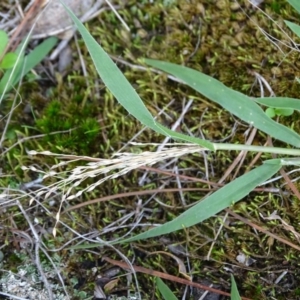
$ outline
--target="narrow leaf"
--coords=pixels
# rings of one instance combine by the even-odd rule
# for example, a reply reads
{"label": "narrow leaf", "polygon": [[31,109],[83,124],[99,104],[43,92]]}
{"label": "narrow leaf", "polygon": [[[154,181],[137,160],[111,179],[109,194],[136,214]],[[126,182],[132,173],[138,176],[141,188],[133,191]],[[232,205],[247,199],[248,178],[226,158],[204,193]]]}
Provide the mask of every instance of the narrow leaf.
{"label": "narrow leaf", "polygon": [[266,97],[262,98],[255,98],[255,102],[260,103],[258,104],[264,105],[269,107],[278,108],[288,108],[298,110],[300,111],[300,101],[299,99],[283,97]]}
{"label": "narrow leaf", "polygon": [[173,293],[165,283],[158,277],[156,279],[156,285],[158,288],[160,292],[165,300],[177,300],[176,296]]}
{"label": "narrow leaf", "polygon": [[231,182],[200,202],[196,205],[186,211],[178,217],[171,221],[131,238],[127,239],[121,242],[129,242],[137,240],[145,239],[170,233],[180,229],[190,227],[207,219],[240,200],[247,195],[258,185],[273,176],[281,167],[279,160],[272,160],[272,162],[264,164]]}
{"label": "narrow leaf", "polygon": [[300,26],[292,22],[285,20],[284,19],[285,24],[299,37],[300,37]]}
{"label": "narrow leaf", "polygon": [[3,93],[5,87],[8,83],[8,80],[12,72],[14,73],[9,85],[6,90],[6,93],[21,80],[22,76],[25,76],[29,72],[44,59],[53,48],[56,44],[58,40],[56,37],[50,37],[44,41],[30,52],[25,58],[23,57],[19,60],[17,68],[14,70],[7,70],[4,75],[1,79],[0,84],[0,93]]}
{"label": "narrow leaf", "polygon": [[26,74],[39,64],[48,54],[58,42],[58,38],[54,37],[50,37],[37,46],[26,56],[24,70],[24,74]]}
{"label": "narrow leaf", "polygon": [[296,147],[300,147],[300,135],[288,128],[276,122],[268,117],[264,112],[260,106],[255,103],[252,99],[242,94],[227,87],[217,80],[198,71],[182,66],[166,62],[149,59],[144,59],[147,64],[171,74],[181,80],[192,88],[199,92],[206,97],[222,106],[224,108],[244,121],[277,139],[283,141]]}
{"label": "narrow leaf", "polygon": [[143,124],[157,132],[171,137],[177,139],[195,143],[210,150],[214,150],[213,144],[207,141],[198,138],[194,138],[168,129],[157,123],[142,101],[139,96],[131,85],[109,56],[96,41],[76,16],[72,12],[68,7],[62,3],[76,25],[84,40],[98,73],[106,86],[122,106],[133,116]]}
{"label": "narrow leaf", "polygon": [[293,6],[294,9],[299,13],[300,13],[300,1],[298,0],[288,0],[288,3],[292,6]]}
{"label": "narrow leaf", "polygon": [[234,278],[232,274],[231,275],[231,300],[241,300],[241,298],[239,294],[237,286]]}

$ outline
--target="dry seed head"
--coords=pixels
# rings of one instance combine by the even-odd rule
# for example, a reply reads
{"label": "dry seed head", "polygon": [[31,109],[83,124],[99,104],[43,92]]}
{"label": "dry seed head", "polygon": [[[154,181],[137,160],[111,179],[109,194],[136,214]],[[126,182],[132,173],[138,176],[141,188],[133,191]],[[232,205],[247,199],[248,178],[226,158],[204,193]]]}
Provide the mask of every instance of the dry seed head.
{"label": "dry seed head", "polygon": [[[72,156],[53,153],[46,151],[39,153],[35,151],[29,151],[31,155],[50,155],[58,157],[61,159],[72,159],[60,163],[52,167],[50,172],[45,173],[33,167],[23,167],[23,169],[29,169],[33,171],[44,173],[44,178],[61,175],[61,173],[56,173],[53,169],[74,161],[83,160],[89,160],[92,161],[83,166],[76,167],[70,172],[68,177],[62,179],[53,185],[50,190],[47,190],[47,196],[58,190],[64,191],[67,186],[68,188],[64,195],[66,199],[70,200],[80,196],[82,193],[91,191],[108,179],[112,179],[117,178],[129,172],[130,171],[146,165],[150,166],[165,160],[182,156],[188,154],[204,151],[205,149],[199,146],[191,144],[173,144],[158,152],[153,152],[147,151],[139,153],[120,153],[116,154],[110,159],[97,159],[88,157]],[[71,194],[73,188],[78,186],[86,179],[95,177],[101,175],[106,175],[96,182],[73,195]]]}

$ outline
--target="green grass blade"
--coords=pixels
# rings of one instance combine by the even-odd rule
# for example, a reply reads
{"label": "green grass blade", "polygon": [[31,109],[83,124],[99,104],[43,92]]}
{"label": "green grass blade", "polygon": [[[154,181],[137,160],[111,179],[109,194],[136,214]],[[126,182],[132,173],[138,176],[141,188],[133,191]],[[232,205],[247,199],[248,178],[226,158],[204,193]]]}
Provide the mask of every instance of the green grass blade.
{"label": "green grass blade", "polygon": [[24,65],[22,69],[18,72],[12,83],[12,86],[16,84],[20,81],[22,76],[24,76],[40,63],[48,54],[53,48],[57,43],[58,39],[55,37],[50,37],[44,41],[32,50],[24,59]]}
{"label": "green grass blade", "polygon": [[[0,84],[0,95],[5,91],[6,93],[21,80],[21,77],[24,76],[34,68],[38,64],[42,61],[53,48],[56,44],[58,40],[56,37],[50,37],[44,41],[30,52],[26,57],[23,57],[21,53],[21,59],[19,59],[18,64],[15,69],[7,70],[1,79]],[[6,87],[8,83],[9,77],[11,76],[11,72],[13,75],[8,86]]]}
{"label": "green grass blade", "polygon": [[160,292],[165,300],[178,300],[177,298],[169,288],[161,279],[157,277],[156,280],[156,285],[158,288]]}
{"label": "green grass blade", "polygon": [[300,12],[300,1],[298,0],[288,0],[288,2],[299,14]]}
{"label": "green grass blade", "polygon": [[133,116],[143,124],[157,132],[171,137],[177,139],[195,143],[204,147],[210,150],[214,150],[213,144],[207,141],[201,139],[195,138],[179,133],[170,130],[157,123],[144,104],[135,90],[128,81],[109,56],[96,41],[76,16],[64,5],[66,9],[75,23],[84,40],[98,73],[106,86],[123,107]]}
{"label": "green grass blade", "polygon": [[202,139],[191,137],[193,136],[188,136],[171,130],[158,123],[156,123],[156,128],[159,128],[159,130],[154,130],[165,135],[166,136],[172,137],[174,139],[181,140],[196,144],[206,148],[210,150],[215,150],[214,144]]}
{"label": "green grass blade", "polygon": [[250,124],[277,139],[283,141],[296,147],[300,147],[300,135],[288,128],[274,121],[267,116],[260,106],[248,97],[227,87],[217,80],[198,71],[182,66],[166,62],[149,59],[145,59],[145,62],[151,66],[171,74],[184,82],[192,88],[204,95],[206,97],[217,103],[230,112],[238,117],[242,120]]}
{"label": "green grass blade", "polygon": [[298,110],[300,111],[300,101],[299,99],[283,97],[266,97],[262,98],[256,98],[255,101],[260,104],[263,105],[270,107],[277,108],[289,108],[293,109]]}
{"label": "green grass blade", "polygon": [[39,64],[48,54],[54,47],[57,43],[58,42],[58,38],[54,37],[49,37],[44,41],[36,47],[26,56],[24,70],[24,74],[26,74]]}
{"label": "green grass blade", "polygon": [[273,176],[281,167],[280,160],[273,160],[269,163],[266,163],[234,180],[197,204],[183,213],[178,217],[173,220],[155,228],[131,238],[127,239],[121,242],[129,242],[142,239],[145,239],[170,233],[180,229],[190,227],[207,219],[240,200],[247,195],[258,185]]}
{"label": "green grass blade", "polygon": [[239,294],[235,280],[232,274],[231,276],[231,300],[241,300],[241,298]]}
{"label": "green grass blade", "polygon": [[[192,226],[205,220],[216,214],[240,200],[251,192],[259,184],[267,180],[277,172],[281,167],[281,159],[272,159],[266,161],[263,165],[256,168],[236,179],[223,187],[191,208],[186,211],[178,217],[173,220],[162,225],[127,239],[113,243],[113,244],[130,242],[138,240],[150,238],[177,231],[178,230]],[[100,243],[94,243],[92,244],[82,244],[69,248],[74,250],[79,249],[85,249],[97,247],[103,245]]]}
{"label": "green grass blade", "polygon": [[292,22],[285,20],[284,19],[285,24],[299,37],[300,37],[300,26]]}

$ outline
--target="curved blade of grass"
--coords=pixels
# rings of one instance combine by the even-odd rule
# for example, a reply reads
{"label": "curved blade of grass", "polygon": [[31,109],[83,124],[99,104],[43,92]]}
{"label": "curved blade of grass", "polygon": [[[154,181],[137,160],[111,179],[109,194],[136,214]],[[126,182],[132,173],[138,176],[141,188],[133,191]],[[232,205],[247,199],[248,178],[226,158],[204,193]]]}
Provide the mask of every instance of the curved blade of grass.
{"label": "curved blade of grass", "polygon": [[300,110],[300,101],[299,99],[283,97],[265,97],[263,98],[256,98],[255,101],[256,102],[263,105],[270,107],[277,108],[289,108],[297,110]]}
{"label": "curved blade of grass", "polygon": [[207,141],[197,138],[192,137],[179,133],[173,131],[157,123],[142,101],[139,96],[131,85],[109,56],[95,40],[81,22],[63,2],[61,1],[76,25],[84,40],[98,73],[106,86],[123,107],[132,115],[143,124],[157,132],[171,137],[175,139],[182,140],[200,145],[210,150],[214,150],[213,144]]}
{"label": "curved blade of grass", "polygon": [[241,300],[241,298],[239,294],[235,280],[232,274],[231,275],[231,300]]}
{"label": "curved blade of grass", "polygon": [[165,300],[178,300],[177,298],[165,283],[158,277],[156,279],[156,285],[158,288],[160,292]]}
{"label": "curved blade of grass", "polygon": [[265,181],[275,174],[281,167],[280,160],[273,160],[269,163],[266,163],[234,180],[197,204],[180,215],[180,216],[169,222],[133,237],[120,242],[129,242],[149,238],[166,234],[185,228],[192,226],[205,220],[216,214],[240,200],[251,192],[256,186]]}
{"label": "curved blade of grass", "polygon": [[277,139],[283,141],[296,147],[300,147],[300,135],[288,128],[274,121],[265,114],[261,107],[248,97],[243,94],[229,88],[217,80],[200,72],[183,66],[151,59],[145,59],[145,62],[151,66],[171,74],[181,80],[192,88],[199,92],[206,97],[217,103],[230,112],[244,121]]}
{"label": "curved blade of grass", "polygon": [[293,6],[294,9],[299,13],[300,13],[300,1],[298,0],[288,0],[288,3],[292,6]]}

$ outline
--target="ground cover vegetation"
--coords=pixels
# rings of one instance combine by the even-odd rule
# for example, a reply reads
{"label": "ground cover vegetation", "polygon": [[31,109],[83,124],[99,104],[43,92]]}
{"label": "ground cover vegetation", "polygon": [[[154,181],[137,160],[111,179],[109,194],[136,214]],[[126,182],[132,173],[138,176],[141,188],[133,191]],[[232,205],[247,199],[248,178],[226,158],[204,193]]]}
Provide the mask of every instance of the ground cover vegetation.
{"label": "ground cover vegetation", "polygon": [[[280,157],[297,154],[299,121],[296,101],[285,104],[282,97],[274,104],[274,99],[261,97],[274,95],[294,98],[298,96],[298,60],[296,28],[282,20],[296,21],[296,11],[285,1],[265,1],[259,10],[246,1],[209,1],[203,4],[183,1],[148,3],[129,1],[117,11],[132,30],[127,32],[112,11],[104,12],[97,22],[87,24],[88,31],[112,57],[146,105],[132,101],[139,100],[122,77],[81,27],[84,39],[77,42],[88,71],[85,77],[76,65],[77,56],[73,58],[75,67],[64,76],[56,73],[50,81],[42,70],[39,75],[43,80],[33,81],[25,78],[17,91],[9,92],[2,103],[3,119],[13,111],[5,130],[5,138],[2,142],[2,210],[3,254],[2,269],[16,272],[19,266],[30,260],[22,246],[26,240],[36,248],[35,264],[54,266],[62,277],[54,280],[60,285],[65,284],[65,292],[73,299],[88,299],[99,285],[95,280],[97,273],[114,278],[106,273],[121,260],[150,269],[176,276],[214,287],[220,291],[230,292],[231,275],[235,276],[240,293],[250,299],[294,299],[298,297],[299,202],[294,165],[299,161]],[[170,281],[163,282],[148,274],[120,276],[124,270],[119,269],[115,280],[104,288],[106,294],[130,292],[143,299],[161,298],[158,290],[178,298],[198,299],[203,291]],[[247,111],[249,97],[267,107],[273,108],[274,122],[252,101]],[[239,105],[227,106],[226,98],[237,99],[243,103],[246,114],[237,112]],[[220,81],[209,80],[205,90],[201,86],[209,77],[184,69],[181,65],[210,75]],[[111,176],[102,184],[94,176],[98,169],[98,175]],[[33,242],[38,228],[42,247]],[[177,139],[195,143],[191,145],[174,144]],[[133,155],[116,156],[120,149]],[[281,175],[263,184],[280,170]],[[133,116],[149,127],[144,129]],[[217,148],[227,151],[206,152]],[[163,63],[157,61],[169,61],[178,65]],[[250,97],[234,92],[227,86]],[[145,62],[156,69],[148,69]],[[172,77],[156,70],[164,70]],[[119,105],[112,93],[126,109]],[[250,145],[271,147],[264,149]],[[232,291],[232,299],[239,298]],[[288,165],[283,171],[281,164]],[[19,103],[12,108],[10,103]]]}

